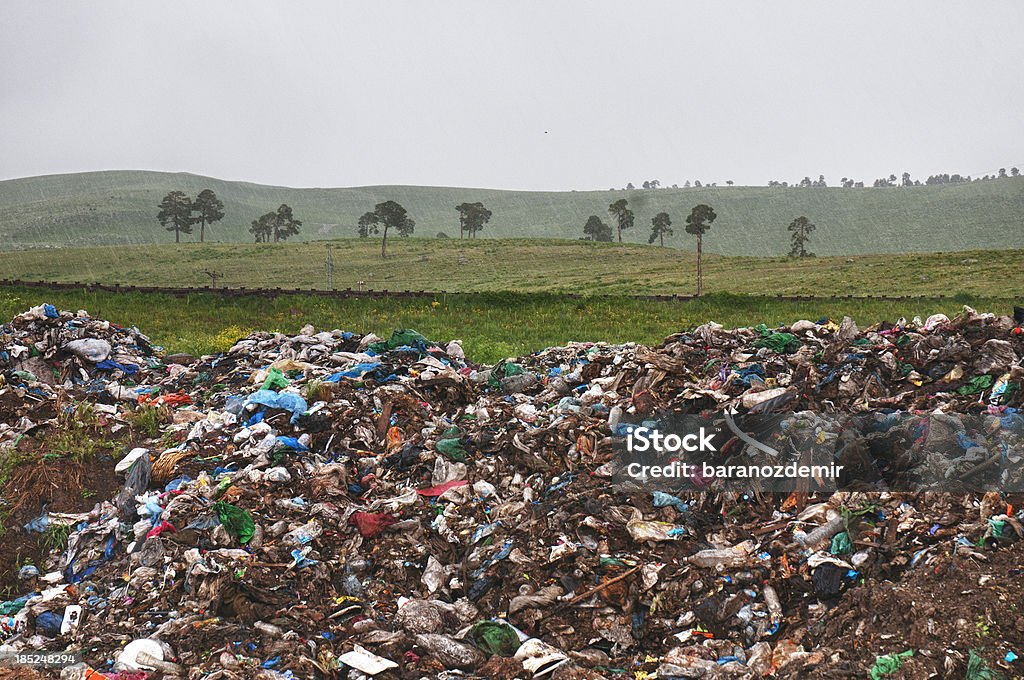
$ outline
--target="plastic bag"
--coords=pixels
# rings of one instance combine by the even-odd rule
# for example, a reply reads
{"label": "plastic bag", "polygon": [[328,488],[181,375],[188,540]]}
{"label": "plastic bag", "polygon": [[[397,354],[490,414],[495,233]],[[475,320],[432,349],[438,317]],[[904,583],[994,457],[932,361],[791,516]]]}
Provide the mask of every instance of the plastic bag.
{"label": "plastic bag", "polygon": [[219,520],[230,535],[237,537],[241,544],[246,544],[253,538],[255,531],[255,524],[251,516],[246,510],[222,501],[213,505]]}
{"label": "plastic bag", "polygon": [[247,404],[256,404],[288,411],[292,413],[291,423],[294,424],[308,409],[307,401],[299,395],[288,392],[277,392],[261,389],[251,394],[246,401]]}
{"label": "plastic bag", "polygon": [[280,369],[272,366],[269,370],[268,375],[263,384],[260,390],[269,390],[277,392],[288,386],[289,382]]}
{"label": "plastic bag", "polygon": [[496,654],[505,657],[511,657],[518,651],[522,644],[517,631],[510,624],[493,621],[480,621],[471,628],[470,635],[474,642],[481,650],[490,655]]}
{"label": "plastic bag", "polygon": [[94,363],[101,362],[107,359],[112,350],[111,344],[105,340],[92,338],[74,340],[68,343],[64,347],[65,350],[84,360]]}

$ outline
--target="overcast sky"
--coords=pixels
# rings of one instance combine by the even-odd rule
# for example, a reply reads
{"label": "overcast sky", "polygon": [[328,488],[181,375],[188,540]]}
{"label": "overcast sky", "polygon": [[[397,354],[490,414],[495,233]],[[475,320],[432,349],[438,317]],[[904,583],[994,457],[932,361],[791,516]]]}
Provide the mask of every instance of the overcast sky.
{"label": "overcast sky", "polygon": [[1024,2],[862,1],[613,2],[602,0],[267,2],[256,0],[186,2],[3,0],[0,4],[0,178],[107,169],[162,169],[289,186],[440,185],[525,189],[606,189],[657,177],[664,185],[692,180],[761,184],[823,173],[833,186],[844,174],[865,181],[906,170],[918,177],[941,171],[978,175],[1024,163]]}

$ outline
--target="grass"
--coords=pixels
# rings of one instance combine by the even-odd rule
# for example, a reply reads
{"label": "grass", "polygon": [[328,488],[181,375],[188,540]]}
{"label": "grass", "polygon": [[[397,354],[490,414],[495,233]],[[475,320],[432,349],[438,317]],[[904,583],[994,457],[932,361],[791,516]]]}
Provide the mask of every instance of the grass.
{"label": "grass", "polygon": [[308,403],[312,404],[318,401],[325,401],[329,399],[332,389],[330,384],[317,379],[312,379],[305,385],[305,397]]}
{"label": "grass", "polygon": [[[691,294],[695,286],[695,253],[645,245],[565,241],[396,239],[389,249],[393,256],[381,260],[377,240],[350,240],[333,242],[334,286],[340,289],[413,290],[555,292],[621,295],[641,293]],[[746,294],[879,295],[968,295],[1006,297],[1024,295],[1024,280],[1019,276],[1024,249],[907,255],[874,255],[795,259],[784,257],[727,257],[710,254],[705,260],[705,290]],[[229,244],[137,246],[33,251],[0,253],[0,271],[7,278],[168,286],[204,286],[210,283],[203,270],[223,272],[222,286],[324,288],[324,243],[286,243],[282,244]],[[239,320],[238,334],[245,335],[252,323]]]}
{"label": "grass", "polygon": [[204,188],[212,188],[224,202],[226,217],[207,231],[212,241],[249,242],[249,222],[284,202],[292,206],[303,225],[299,240],[331,239],[354,236],[357,218],[382,200],[398,200],[416,221],[416,234],[432,239],[440,232],[458,237],[458,221],[454,206],[464,201],[481,201],[495,214],[480,236],[487,238],[540,238],[579,239],[589,214],[607,219],[607,205],[621,197],[628,200],[636,215],[635,227],[624,234],[626,241],[646,243],[653,214],[666,210],[672,218],[676,234],[666,239],[670,246],[692,247],[692,240],[682,228],[685,217],[698,202],[713,205],[719,217],[705,241],[707,251],[747,255],[781,255],[789,250],[787,224],[802,214],[818,226],[811,248],[820,255],[945,251],[984,248],[1024,248],[1020,217],[1024,212],[1024,178],[1011,178],[960,185],[860,189],[816,188],[716,187],[620,191],[532,192],[440,187],[383,186],[333,189],[296,189],[225,181],[193,175],[135,171],[110,171],[25,178],[0,182],[0,242],[4,247],[114,245],[173,242],[174,237],[156,222],[157,204],[169,190],[181,189],[193,196]]}
{"label": "grass", "polygon": [[63,552],[67,546],[71,530],[71,525],[50,523],[47,527],[42,536],[42,542],[48,552]]}
{"label": "grass", "polygon": [[[10,480],[16,468],[28,458],[13,447],[0,447],[0,492],[4,489]],[[4,536],[8,529],[8,522],[12,512],[11,502],[0,496],[0,539]]]}
{"label": "grass", "polygon": [[862,326],[881,321],[943,312],[953,316],[964,304],[1004,314],[1013,312],[1011,299],[965,295],[953,299],[921,298],[892,302],[865,300],[787,302],[767,297],[714,294],[694,301],[650,302],[621,297],[571,299],[551,294],[488,293],[448,295],[434,301],[427,299],[329,299],[305,296],[282,296],[272,299],[249,297],[227,299],[202,293],[181,298],[163,295],[0,288],[0,318],[8,318],[34,305],[48,302],[64,309],[85,309],[95,316],[124,325],[136,325],[169,351],[199,354],[223,351],[227,343],[225,329],[235,328],[240,335],[247,328],[294,333],[308,323],[319,329],[342,329],[385,336],[397,328],[415,328],[437,342],[462,338],[468,358],[484,364],[572,341],[591,341],[659,343],[666,335],[713,320],[728,326],[789,323],[802,318],[851,316]]}
{"label": "grass", "polygon": [[[132,429],[151,439],[160,438],[162,425],[170,422],[171,417],[170,410],[166,407],[150,405],[141,405],[127,415],[127,419]],[[212,342],[216,345],[216,337]]]}
{"label": "grass", "polygon": [[115,444],[104,438],[93,404],[87,401],[70,402],[59,399],[57,405],[57,425],[48,431],[44,445],[48,456],[62,457],[82,463],[89,463],[95,460],[100,453],[113,451]]}

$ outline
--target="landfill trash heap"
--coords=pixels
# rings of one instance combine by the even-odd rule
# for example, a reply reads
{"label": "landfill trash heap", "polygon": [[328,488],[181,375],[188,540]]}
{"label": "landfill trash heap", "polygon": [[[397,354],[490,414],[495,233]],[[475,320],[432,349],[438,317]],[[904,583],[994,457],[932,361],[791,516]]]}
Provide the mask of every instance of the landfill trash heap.
{"label": "landfill trash heap", "polygon": [[[440,345],[409,329],[386,337],[304,328],[296,336],[256,331],[217,356],[167,355],[138,330],[43,304],[0,326],[0,458],[56,424],[55,414],[88,403],[120,429],[142,408],[161,414],[161,432],[94,461],[117,476],[119,493],[76,515],[50,508],[10,532],[38,532],[53,524],[67,527],[67,547],[19,571],[20,596],[0,603],[0,659],[15,652],[77,652],[78,664],[47,672],[65,678],[463,678],[886,677],[902,668],[949,677],[997,666],[1010,673],[1023,642],[1019,500],[996,487],[985,490],[894,490],[878,483],[774,493],[699,480],[657,490],[615,481],[628,428],[667,414],[770,415],[818,443],[843,436],[828,429],[834,414],[910,414],[879,433],[913,437],[908,452],[923,452],[940,433],[912,431],[923,415],[941,415],[945,441],[958,451],[942,474],[951,479],[977,472],[1004,481],[1013,476],[1021,440],[1022,319],[972,311],[859,328],[850,318],[727,330],[712,322],[669,337],[660,345],[573,343],[483,367],[467,359],[458,340]],[[728,443],[729,456],[765,456],[765,448],[738,436]],[[948,614],[957,603],[952,588],[975,593],[961,621]]]}

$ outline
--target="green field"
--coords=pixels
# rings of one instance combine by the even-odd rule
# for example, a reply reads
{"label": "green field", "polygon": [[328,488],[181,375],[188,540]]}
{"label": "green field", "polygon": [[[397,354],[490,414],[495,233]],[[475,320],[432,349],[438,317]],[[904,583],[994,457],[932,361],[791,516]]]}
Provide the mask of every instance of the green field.
{"label": "green field", "polygon": [[636,227],[624,233],[627,241],[646,243],[652,215],[665,210],[672,216],[676,231],[667,244],[691,249],[693,239],[681,227],[692,206],[708,202],[720,216],[705,241],[707,251],[735,255],[781,255],[789,250],[787,226],[796,216],[805,215],[818,226],[810,249],[821,255],[949,251],[976,249],[1024,248],[1024,176],[959,185],[858,189],[820,188],[717,187],[623,191],[535,192],[404,186],[327,189],[295,189],[225,181],[192,175],[134,171],[112,171],[25,178],[0,182],[0,248],[142,244],[175,240],[156,222],[157,204],[168,191],[181,188],[193,196],[203,188],[213,188],[226,204],[226,218],[210,230],[211,240],[245,243],[251,239],[246,230],[252,220],[286,202],[304,222],[300,240],[334,239],[354,236],[357,218],[380,201],[393,198],[403,204],[417,223],[416,235],[433,239],[438,232],[459,236],[455,205],[465,201],[481,201],[495,213],[481,237],[578,239],[588,215],[596,214],[607,220],[607,205],[620,198],[627,197],[636,214]]}
{"label": "green field", "polygon": [[861,324],[941,312],[953,315],[965,304],[1003,314],[1013,313],[1010,300],[963,297],[941,300],[922,298],[909,301],[889,302],[870,300],[789,302],[750,296],[714,295],[695,301],[651,302],[615,297],[574,300],[555,295],[491,293],[448,295],[435,299],[334,299],[285,295],[271,300],[253,297],[230,299],[201,294],[181,298],[159,295],[7,288],[0,287],[0,320],[46,301],[66,310],[86,309],[93,315],[125,325],[136,325],[169,351],[207,353],[226,350],[240,336],[253,329],[294,333],[307,323],[319,329],[339,328],[361,333],[372,331],[384,336],[394,329],[412,327],[436,340],[462,339],[468,356],[475,361],[489,363],[505,357],[521,355],[570,341],[593,341],[658,343],[669,334],[713,320],[728,326],[789,323],[802,318],[816,320],[823,316],[839,319],[848,314]]}
{"label": "green field", "polygon": [[[690,294],[694,291],[695,254],[657,246],[564,241],[394,239],[387,261],[380,258],[378,240],[351,239],[332,242],[335,289],[360,288],[383,290],[565,292],[588,294]],[[879,255],[798,259],[708,256],[705,261],[706,291],[749,294],[870,295],[954,295],[960,293],[995,297],[1024,296],[1024,279],[1019,274],[1024,250],[1004,250],[914,255]],[[286,243],[278,244],[194,244],[0,252],[2,278],[134,285],[197,286],[210,284],[204,269],[224,274],[219,286],[325,288],[325,243]]]}

